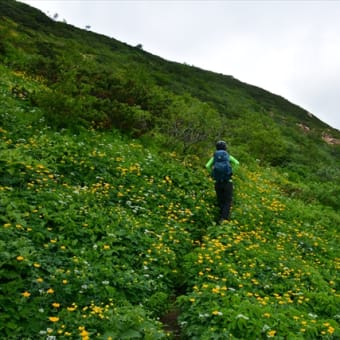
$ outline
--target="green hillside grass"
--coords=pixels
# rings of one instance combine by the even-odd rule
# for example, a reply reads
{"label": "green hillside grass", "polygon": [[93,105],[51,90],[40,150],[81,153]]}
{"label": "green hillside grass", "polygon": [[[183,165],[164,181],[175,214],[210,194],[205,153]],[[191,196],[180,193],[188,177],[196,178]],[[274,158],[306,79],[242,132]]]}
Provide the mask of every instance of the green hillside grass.
{"label": "green hillside grass", "polygon": [[146,147],[137,140],[128,138],[116,130],[104,131],[82,128],[77,134],[67,129],[56,131],[47,124],[42,111],[32,106],[23,94],[12,93],[13,83],[31,90],[39,89],[42,84],[3,68],[0,86],[1,102],[1,159],[0,196],[1,204],[0,331],[5,339],[44,339],[55,336],[59,339],[155,339],[172,338],[172,331],[165,331],[159,319],[174,307],[179,309],[178,321],[183,339],[335,339],[339,337],[338,244],[337,232],[339,217],[330,209],[289,197],[281,190],[292,185],[286,177],[273,169],[243,164],[235,176],[236,193],[232,221],[224,226],[215,225],[216,212],[213,183],[203,168],[204,160],[197,166],[197,160],[184,160],[175,153],[154,147]]}
{"label": "green hillside grass", "polygon": [[[110,38],[54,21],[29,6],[9,0],[0,0],[0,292],[0,334],[3,339],[172,339],[180,333],[182,339],[339,339],[339,208],[339,131],[331,128],[301,108],[280,97],[227,76],[168,61]],[[227,139],[231,153],[242,163],[234,176],[235,194],[231,222],[217,226],[214,184],[204,166],[213,151],[215,140]],[[164,326],[169,312],[177,317],[178,328]],[[333,138],[334,144],[324,142],[325,135]]]}
{"label": "green hillside grass", "polygon": [[38,87],[29,87],[20,81],[12,84],[12,91],[19,96],[24,95],[32,106],[40,109],[49,125],[55,129],[71,129],[75,132],[82,127],[108,130],[117,129],[125,135],[142,140],[147,145],[151,146],[155,144],[175,151],[182,155],[196,155],[204,158],[218,138],[226,138],[235,153],[247,163],[257,160],[264,166],[270,165],[282,169],[296,185],[289,191],[304,200],[317,201],[334,209],[340,209],[338,186],[333,185],[340,182],[339,170],[340,144],[328,144],[323,140],[326,135],[338,143],[340,139],[340,132],[328,126],[302,108],[264,90],[241,82],[233,77],[206,71],[188,65],[166,61],[139,48],[126,45],[114,39],[80,29],[64,23],[54,21],[35,9],[11,0],[0,0],[0,65],[39,83]]}

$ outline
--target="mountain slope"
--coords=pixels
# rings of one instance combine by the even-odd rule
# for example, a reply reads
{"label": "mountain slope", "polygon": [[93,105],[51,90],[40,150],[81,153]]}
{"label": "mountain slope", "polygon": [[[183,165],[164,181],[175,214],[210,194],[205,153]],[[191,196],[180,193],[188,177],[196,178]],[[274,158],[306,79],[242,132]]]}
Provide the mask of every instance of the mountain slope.
{"label": "mountain slope", "polygon": [[[284,99],[226,76],[167,61],[115,40],[53,21],[40,12],[20,3],[0,0],[0,99],[0,332],[5,339],[90,339],[162,339],[176,336],[159,322],[163,315],[174,309],[179,312],[178,321],[183,339],[257,339],[261,338],[334,339],[339,338],[338,249],[339,146],[323,140],[326,134],[339,139],[339,133]],[[203,167],[217,138],[227,138],[232,152],[242,163],[234,177],[235,195],[231,223],[216,226],[216,210],[213,183]]]}
{"label": "mountain slope", "polygon": [[[339,148],[340,132],[331,128],[304,110],[282,98],[256,87],[241,82],[231,77],[168,61],[110,38],[73,27],[64,23],[54,21],[39,11],[15,1],[0,1],[2,21],[0,28],[0,61],[7,67],[35,79],[44,85],[36,91],[14,86],[11,91],[26,95],[32,105],[40,108],[51,126],[58,129],[67,127],[76,130],[81,126],[90,126],[107,129],[114,127],[131,136],[141,138],[146,145],[157,144],[176,150],[182,154],[203,156],[211,152],[211,147],[217,139],[226,138],[234,153],[245,162],[259,161],[263,164],[283,168],[293,181],[304,183],[293,191],[304,199],[315,199],[339,209],[338,197],[339,191],[332,183],[339,183]],[[312,184],[313,190],[303,187],[305,183]]]}
{"label": "mountain slope", "polygon": [[25,97],[13,96],[9,85],[19,83],[27,89],[36,89],[40,84],[2,68],[1,95],[1,153],[0,200],[1,204],[0,329],[5,339],[43,339],[54,336],[58,338],[143,339],[171,338],[171,333],[163,331],[158,318],[175,306],[180,309],[179,322],[183,338],[188,339],[219,337],[245,339],[274,336],[316,339],[335,339],[339,336],[337,315],[338,297],[337,228],[339,217],[325,207],[286,197],[280,188],[290,184],[285,177],[271,169],[249,168],[244,164],[235,175],[236,190],[232,221],[228,225],[216,226],[216,208],[212,182],[203,169],[182,161],[176,153],[144,147],[140,142],[122,135],[116,130],[105,131],[83,130],[76,134],[69,130],[55,131],[48,126],[37,108],[32,107]]}

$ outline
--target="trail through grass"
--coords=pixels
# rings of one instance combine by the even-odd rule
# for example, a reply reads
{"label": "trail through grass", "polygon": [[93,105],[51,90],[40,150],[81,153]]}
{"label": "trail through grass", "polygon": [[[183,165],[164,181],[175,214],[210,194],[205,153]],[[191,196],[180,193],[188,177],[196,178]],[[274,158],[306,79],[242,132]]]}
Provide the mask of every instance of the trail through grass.
{"label": "trail through grass", "polygon": [[12,78],[1,81],[1,97],[4,103],[1,108],[0,150],[1,154],[0,200],[1,204],[0,225],[1,229],[0,252],[0,330],[6,339],[45,339],[53,336],[59,339],[165,339],[175,335],[164,330],[159,318],[169,312],[174,304],[180,311],[178,322],[184,339],[336,339],[339,335],[339,286],[338,218],[334,212],[284,196],[283,190],[288,183],[287,178],[271,169],[242,166],[235,176],[235,199],[231,223],[221,226],[215,224],[216,209],[213,183],[202,166],[185,162],[176,154],[145,147],[139,142],[123,136],[116,131],[106,132],[85,129],[74,135],[67,130],[53,131],[44,121],[42,113],[28,105],[24,97],[10,93]]}

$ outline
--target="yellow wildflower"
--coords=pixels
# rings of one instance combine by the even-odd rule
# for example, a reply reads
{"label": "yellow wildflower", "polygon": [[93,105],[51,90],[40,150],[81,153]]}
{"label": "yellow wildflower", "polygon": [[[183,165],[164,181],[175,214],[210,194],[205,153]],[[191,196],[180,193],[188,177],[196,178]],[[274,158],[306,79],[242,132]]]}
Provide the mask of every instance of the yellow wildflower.
{"label": "yellow wildflower", "polygon": [[220,312],[216,310],[215,310],[211,313],[214,315],[222,315],[222,312]]}
{"label": "yellow wildflower", "polygon": [[335,330],[336,329],[331,326],[330,325],[327,331],[329,334],[333,334]]}
{"label": "yellow wildflower", "polygon": [[274,337],[276,334],[276,330],[270,330],[267,334],[268,337]]}
{"label": "yellow wildflower", "polygon": [[27,291],[26,291],[22,293],[22,296],[26,298],[30,297],[31,293],[30,293]]}
{"label": "yellow wildflower", "polygon": [[49,320],[52,322],[58,322],[59,321],[59,317],[49,317]]}

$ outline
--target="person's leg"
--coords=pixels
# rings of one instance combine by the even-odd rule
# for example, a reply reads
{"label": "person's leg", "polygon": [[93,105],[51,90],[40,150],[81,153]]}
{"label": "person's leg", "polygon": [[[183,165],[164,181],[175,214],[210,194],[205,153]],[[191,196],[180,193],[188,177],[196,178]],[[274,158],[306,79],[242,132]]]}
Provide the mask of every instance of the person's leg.
{"label": "person's leg", "polygon": [[217,197],[218,204],[220,209],[220,216],[219,221],[222,222],[225,220],[228,220],[230,216],[230,212],[232,201],[233,187],[233,183],[228,181],[229,182],[219,182],[215,184],[215,189]]}
{"label": "person's leg", "polygon": [[219,217],[219,222],[222,218],[222,214],[223,208],[225,204],[225,193],[223,183],[219,182],[216,182],[215,185],[215,189],[219,211],[220,216]]}
{"label": "person's leg", "polygon": [[229,181],[225,183],[224,188],[224,199],[222,211],[222,217],[223,219],[228,220],[230,219],[230,212],[232,203],[233,193],[233,183]]}

